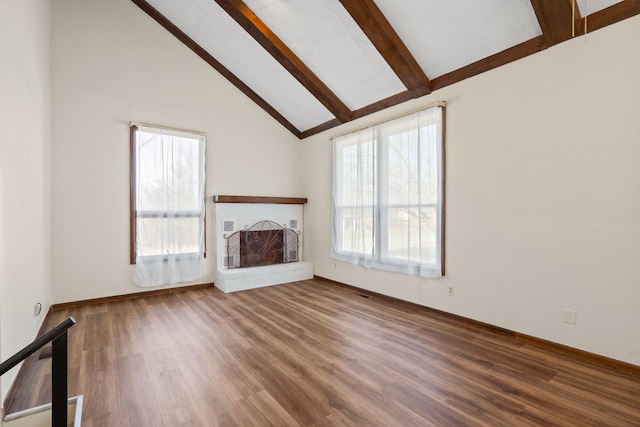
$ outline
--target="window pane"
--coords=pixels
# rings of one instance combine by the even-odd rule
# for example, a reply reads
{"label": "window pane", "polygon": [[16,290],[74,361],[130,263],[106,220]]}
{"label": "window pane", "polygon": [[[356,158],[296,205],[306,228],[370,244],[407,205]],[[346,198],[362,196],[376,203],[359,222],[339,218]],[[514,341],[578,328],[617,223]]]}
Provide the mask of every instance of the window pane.
{"label": "window pane", "polygon": [[341,195],[342,204],[346,206],[352,206],[362,204],[372,204],[375,199],[375,147],[372,141],[362,143],[349,145],[342,148],[341,187]]}
{"label": "window pane", "polygon": [[421,203],[432,203],[434,204],[438,202],[438,150],[437,125],[430,125],[420,129],[420,138],[421,142],[420,149],[420,190]]}
{"label": "window pane", "polygon": [[357,208],[345,208],[341,210],[342,214],[341,219],[342,250],[349,252],[354,252],[366,254],[372,254],[374,243],[374,212],[372,208],[359,209]]}
{"label": "window pane", "polygon": [[387,257],[400,260],[407,260],[415,262],[427,262],[434,263],[436,260],[436,212],[435,208],[423,207],[394,208],[392,207],[387,210],[388,214],[388,223],[387,234],[388,248]]}
{"label": "window pane", "polygon": [[401,204],[406,205],[428,204],[437,203],[438,195],[438,174],[437,129],[435,125],[431,125],[415,130],[391,134],[388,139],[388,159],[387,163],[388,189],[388,204],[393,205]]}
{"label": "window pane", "polygon": [[419,177],[418,160],[418,145],[417,132],[411,131],[389,135],[388,142],[388,169],[387,173],[388,179],[388,200],[390,205],[399,204],[418,204]]}
{"label": "window pane", "polygon": [[139,132],[138,174],[138,209],[163,211],[179,209],[184,210],[200,210],[201,202],[199,194],[199,140],[152,133]]}
{"label": "window pane", "polygon": [[149,256],[186,253],[196,253],[200,252],[199,241],[200,233],[200,218],[138,218],[138,228],[137,232],[138,254],[141,256]]}

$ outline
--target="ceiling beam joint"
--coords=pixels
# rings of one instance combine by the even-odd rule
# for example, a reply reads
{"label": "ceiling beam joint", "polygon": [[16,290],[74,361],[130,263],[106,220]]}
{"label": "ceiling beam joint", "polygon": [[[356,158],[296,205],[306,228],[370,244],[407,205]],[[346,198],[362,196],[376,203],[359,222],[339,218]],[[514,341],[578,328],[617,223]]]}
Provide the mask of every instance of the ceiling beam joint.
{"label": "ceiling beam joint", "polygon": [[340,0],[340,2],[392,69],[413,96],[418,97],[428,94],[432,91],[431,82],[399,36],[373,0]]}
{"label": "ceiling beam joint", "polygon": [[580,27],[582,18],[578,6],[571,0],[530,0],[536,15],[546,43],[546,48],[567,40],[576,35]]}
{"label": "ceiling beam joint", "polygon": [[243,28],[275,59],[314,96],[342,123],[352,120],[352,112],[331,89],[322,82],[284,42],[241,0],[215,0],[218,5]]}

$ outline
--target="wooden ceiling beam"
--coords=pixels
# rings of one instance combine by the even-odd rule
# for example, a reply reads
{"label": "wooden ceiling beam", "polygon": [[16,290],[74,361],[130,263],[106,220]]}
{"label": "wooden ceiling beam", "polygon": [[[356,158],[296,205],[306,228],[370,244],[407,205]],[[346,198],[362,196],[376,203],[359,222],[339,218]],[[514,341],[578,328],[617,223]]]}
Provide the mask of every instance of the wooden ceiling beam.
{"label": "wooden ceiling beam", "polygon": [[530,0],[543,33],[547,48],[572,38],[573,30],[578,31],[581,19],[578,6],[571,0]]}
{"label": "wooden ceiling beam", "polygon": [[340,0],[341,3],[392,69],[414,97],[418,97],[431,93],[431,82],[384,15],[373,0]]}
{"label": "wooden ceiling beam", "polygon": [[589,15],[586,20],[582,18],[580,28],[577,35],[581,35],[585,33],[585,21],[587,28],[587,32],[592,32],[636,15],[640,15],[640,0],[626,0]]}
{"label": "wooden ceiling beam", "polygon": [[135,4],[196,54],[224,77],[231,83],[287,129],[299,138],[301,138],[301,132],[290,122],[261,97],[245,84],[229,70],[214,58],[203,48],[171,22],[163,15],[152,6],[144,0],[131,0]]}
{"label": "wooden ceiling beam", "polygon": [[285,44],[278,36],[273,33],[263,21],[241,0],[214,0],[224,10],[286,69],[342,123],[350,121],[352,117],[352,112],[297,56]]}
{"label": "wooden ceiling beam", "polygon": [[528,56],[538,52],[545,48],[545,39],[543,35],[532,39],[480,60],[461,68],[440,76],[433,80],[433,86],[434,90],[440,89],[466,79]]}

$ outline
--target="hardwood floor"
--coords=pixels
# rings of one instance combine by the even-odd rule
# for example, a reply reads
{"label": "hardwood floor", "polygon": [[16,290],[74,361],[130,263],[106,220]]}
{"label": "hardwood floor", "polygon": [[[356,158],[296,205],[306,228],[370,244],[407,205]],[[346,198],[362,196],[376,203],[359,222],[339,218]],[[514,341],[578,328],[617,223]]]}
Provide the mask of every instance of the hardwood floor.
{"label": "hardwood floor", "polygon": [[[476,426],[640,426],[640,377],[518,342],[512,336],[488,330],[419,306],[376,295],[363,297],[364,292],[318,279],[230,294],[211,288],[51,311],[46,323],[50,327],[72,315],[78,322],[69,332],[69,394],[84,394],[82,427],[109,426]],[[50,359],[31,358],[8,413],[50,401]]]}

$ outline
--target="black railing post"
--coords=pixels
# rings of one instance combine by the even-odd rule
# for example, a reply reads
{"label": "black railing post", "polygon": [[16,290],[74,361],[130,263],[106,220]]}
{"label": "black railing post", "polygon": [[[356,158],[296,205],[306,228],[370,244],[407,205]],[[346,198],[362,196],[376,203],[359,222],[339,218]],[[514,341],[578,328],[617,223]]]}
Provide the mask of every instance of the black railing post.
{"label": "black railing post", "polygon": [[68,410],[67,405],[68,404],[67,375],[68,368],[67,361],[67,330],[76,323],[75,319],[69,317],[44,334],[2,363],[0,365],[0,376],[4,374],[41,348],[49,342],[52,342],[52,427],[67,427]]}
{"label": "black railing post", "polygon": [[67,331],[52,341],[52,427],[68,427],[67,421],[68,411],[67,405],[68,399],[68,387],[67,372],[68,368],[67,345]]}

